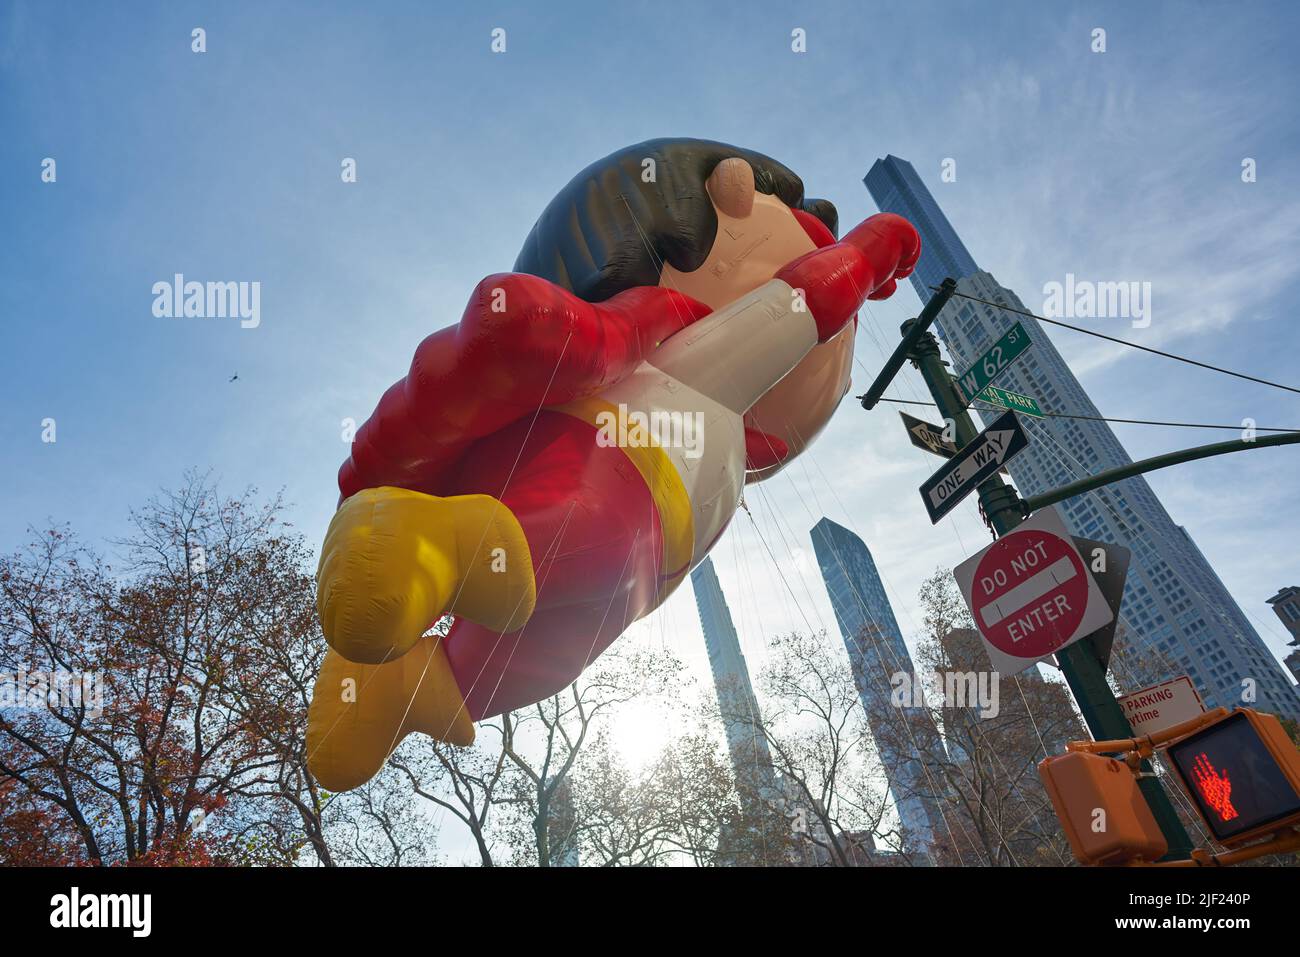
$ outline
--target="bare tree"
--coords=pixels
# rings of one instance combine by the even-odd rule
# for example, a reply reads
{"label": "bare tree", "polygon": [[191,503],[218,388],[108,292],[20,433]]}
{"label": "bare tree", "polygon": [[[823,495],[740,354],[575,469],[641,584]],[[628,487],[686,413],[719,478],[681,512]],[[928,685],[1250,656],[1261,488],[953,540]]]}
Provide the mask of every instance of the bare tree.
{"label": "bare tree", "polygon": [[630,770],[604,731],[596,734],[556,793],[562,799],[552,804],[549,829],[550,851],[554,860],[593,866],[654,866],[676,851],[671,839],[672,820],[665,791],[666,783],[653,765],[637,774]]}
{"label": "bare tree", "polygon": [[[525,710],[503,714],[497,724],[501,736],[503,752],[511,768],[507,786],[495,800],[511,809],[504,831],[517,863],[525,862],[545,867],[558,863],[573,846],[565,821],[568,809],[556,806],[557,796],[572,795],[570,776],[579,757],[605,717],[620,706],[643,696],[659,696],[680,677],[681,664],[667,655],[650,651],[626,651],[616,648],[607,653],[568,689]],[[561,837],[557,847],[556,831]]]}
{"label": "bare tree", "polygon": [[874,748],[852,672],[831,654],[829,640],[824,632],[814,635],[795,633],[775,638],[768,646],[772,662],[761,676],[773,719],[759,722],[800,848],[802,863],[852,867],[863,862],[877,837],[889,835],[881,828],[888,802],[877,773],[873,773]]}
{"label": "bare tree", "polygon": [[[465,749],[424,737],[409,739],[390,757],[389,764],[403,775],[414,794],[432,806],[448,812],[466,828],[475,843],[482,866],[495,866],[492,851],[493,839],[489,831],[489,821],[506,767],[506,756],[496,729],[489,728],[480,730],[480,741]],[[481,740],[484,732],[492,737],[487,743]]]}
{"label": "bare tree", "polygon": [[[1065,686],[1044,680],[1036,671],[1005,677],[995,674],[950,572],[941,568],[923,584],[920,596],[927,630],[918,645],[917,661],[924,693],[918,696],[914,675],[889,676],[897,693],[877,700],[872,717],[880,746],[908,752],[921,764],[920,786],[908,789],[904,782],[895,782],[896,795],[921,797],[938,812],[935,855],[940,863],[995,865],[1059,865],[1071,862],[1068,847],[1037,773],[1037,763],[1048,754],[1063,750],[1065,741],[1079,736],[1082,729]],[[942,730],[943,746],[914,748],[917,724]]]}
{"label": "bare tree", "polygon": [[332,813],[329,827],[331,842],[335,848],[334,856],[340,863],[364,866],[423,866],[437,863],[438,830],[424,806],[418,804],[405,775],[394,767],[385,767],[381,772],[361,787],[330,799]]}

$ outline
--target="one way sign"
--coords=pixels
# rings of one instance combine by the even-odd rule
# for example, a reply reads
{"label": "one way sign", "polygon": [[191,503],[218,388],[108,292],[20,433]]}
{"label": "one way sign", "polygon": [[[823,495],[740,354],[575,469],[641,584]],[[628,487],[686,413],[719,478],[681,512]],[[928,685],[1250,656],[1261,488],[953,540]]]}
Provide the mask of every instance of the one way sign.
{"label": "one way sign", "polygon": [[998,418],[991,426],[962,448],[929,479],[919,489],[932,523],[936,523],[981,483],[1027,447],[1028,441],[1013,412],[1008,411]]}
{"label": "one way sign", "polygon": [[951,458],[956,452],[955,442],[945,436],[945,430],[920,419],[915,418],[900,410],[900,415],[913,445],[945,458]]}

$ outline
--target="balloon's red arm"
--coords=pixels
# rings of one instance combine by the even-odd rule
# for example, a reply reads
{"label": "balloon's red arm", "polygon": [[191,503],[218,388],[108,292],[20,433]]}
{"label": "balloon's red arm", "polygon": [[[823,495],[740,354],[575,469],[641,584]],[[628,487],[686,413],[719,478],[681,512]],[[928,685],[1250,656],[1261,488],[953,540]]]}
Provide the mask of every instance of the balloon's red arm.
{"label": "balloon's red arm", "polygon": [[437,494],[466,446],[548,405],[558,405],[599,393],[628,375],[661,341],[712,311],[706,305],[675,291],[658,287],[635,287],[600,303],[588,303],[544,279],[524,274],[495,274],[479,282],[458,324],[429,335],[417,348],[408,375],[387,389],[369,420],[357,431],[350,456],[339,471],[339,486],[345,498],[365,488],[389,485]]}

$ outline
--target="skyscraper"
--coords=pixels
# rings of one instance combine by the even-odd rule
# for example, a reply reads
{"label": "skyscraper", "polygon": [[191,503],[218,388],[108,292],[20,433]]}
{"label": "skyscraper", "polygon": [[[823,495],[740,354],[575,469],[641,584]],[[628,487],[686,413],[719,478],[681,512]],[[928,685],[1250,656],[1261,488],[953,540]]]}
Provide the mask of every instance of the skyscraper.
{"label": "skyscraper", "polygon": [[738,782],[750,784],[750,791],[771,800],[778,794],[771,756],[766,738],[760,728],[761,718],[748,670],[731,616],[711,559],[707,558],[690,573],[734,771]]}
{"label": "skyscraper", "polygon": [[[855,682],[903,825],[916,852],[934,846],[942,821],[934,797],[941,783],[928,776],[926,767],[942,765],[941,742],[927,712],[919,708],[906,714],[903,722],[887,721],[883,716],[890,714],[893,676],[903,673],[911,678],[915,670],[869,549],[857,535],[824,517],[811,531],[815,554],[853,669]],[[923,762],[917,755],[932,754]],[[906,740],[900,740],[900,728]]]}
{"label": "skyscraper", "polygon": [[547,817],[548,835],[550,846],[550,865],[558,867],[576,867],[580,865],[580,852],[575,840],[575,813],[571,789],[568,778],[564,778],[556,787],[552,795]]}
{"label": "skyscraper", "polygon": [[[711,558],[706,558],[690,575],[714,681],[742,804],[749,822],[745,828],[725,828],[719,842],[719,858],[721,862],[764,863],[819,867],[831,862],[826,828],[820,821],[816,801],[791,777],[776,771],[762,726],[762,716],[731,616]],[[840,834],[840,842],[853,866],[887,865],[899,861],[896,853],[877,849],[871,832],[859,831]],[[780,828],[782,837],[791,833],[805,833],[805,840],[769,840],[778,834],[771,828]]]}
{"label": "skyscraper", "polygon": [[[1124,631],[1130,646],[1116,677],[1129,688],[1185,671],[1197,684],[1208,707],[1247,704],[1300,720],[1300,696],[1186,531],[1174,522],[1141,475],[1068,500],[1058,507],[1073,534],[1123,544],[1133,552],[1121,611]],[[999,386],[1035,397],[1046,411],[1096,417],[1101,415],[1035,319],[955,296],[940,314],[935,325],[959,374],[1017,321],[1025,328],[1033,346],[997,379]],[[1028,313],[1022,301],[976,264],[911,164],[892,155],[874,163],[864,182],[881,210],[901,214],[915,224],[922,237],[922,256],[911,279],[922,302],[931,298],[931,288],[950,276],[958,280],[958,292]],[[1023,496],[1035,495],[1077,478],[1132,461],[1106,422],[1069,418],[1036,419],[1020,416],[1031,443],[1010,465],[1009,470]],[[1003,410],[976,409],[986,426]]]}
{"label": "skyscraper", "polygon": [[[690,573],[739,795],[747,823],[739,828],[725,828],[719,839],[719,860],[726,863],[796,864],[809,866],[825,864],[825,832],[795,783],[776,772],[761,721],[761,715],[738,637],[712,562],[708,557]],[[790,846],[784,838],[797,832],[796,820],[801,820],[816,840],[796,840]],[[773,847],[788,847],[788,859],[781,851],[773,855]]]}
{"label": "skyscraper", "polygon": [[1283,588],[1274,596],[1267,600],[1292,637],[1289,644],[1298,647],[1283,660],[1286,667],[1300,680],[1300,587],[1289,586]]}

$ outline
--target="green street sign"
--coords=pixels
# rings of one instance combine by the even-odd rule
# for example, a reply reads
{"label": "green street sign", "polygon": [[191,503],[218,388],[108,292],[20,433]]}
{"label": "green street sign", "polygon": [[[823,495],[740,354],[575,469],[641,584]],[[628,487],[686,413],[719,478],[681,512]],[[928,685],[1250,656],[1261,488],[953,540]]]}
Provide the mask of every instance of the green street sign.
{"label": "green street sign", "polygon": [[980,392],[977,399],[1003,408],[1012,410],[1036,417],[1045,417],[1036,400],[1032,397],[1009,391],[990,384]]}
{"label": "green street sign", "polygon": [[957,380],[958,388],[964,401],[968,404],[1030,346],[1030,339],[1021,324],[1018,322],[1009,330],[965,372]]}

